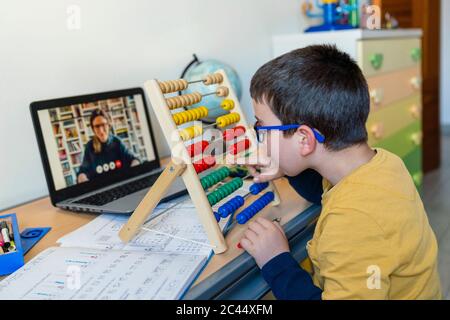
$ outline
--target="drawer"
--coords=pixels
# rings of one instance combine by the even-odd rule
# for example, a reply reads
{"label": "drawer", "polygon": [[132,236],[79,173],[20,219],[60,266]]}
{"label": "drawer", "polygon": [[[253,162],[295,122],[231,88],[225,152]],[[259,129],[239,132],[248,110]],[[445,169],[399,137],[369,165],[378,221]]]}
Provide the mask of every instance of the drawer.
{"label": "drawer", "polygon": [[358,56],[360,66],[366,77],[372,76],[421,65],[421,40],[418,38],[403,38],[399,39],[367,40],[358,41]]}
{"label": "drawer", "polygon": [[385,149],[397,155],[403,159],[411,152],[422,145],[422,140],[421,121],[415,121],[415,122],[402,130],[391,136],[373,145],[373,147]]}
{"label": "drawer", "polygon": [[415,94],[416,93],[421,92],[422,83],[421,68],[417,66],[377,76],[367,78],[371,99],[371,110],[376,111],[397,101]]}
{"label": "drawer", "polygon": [[374,145],[389,137],[407,127],[414,122],[421,120],[422,112],[422,103],[420,93],[390,105],[380,110],[376,111],[370,113],[367,123],[367,127],[369,138],[369,144]]}
{"label": "drawer", "polygon": [[411,174],[412,175],[422,171],[422,148],[420,147],[416,147],[403,158],[404,163],[408,170]]}

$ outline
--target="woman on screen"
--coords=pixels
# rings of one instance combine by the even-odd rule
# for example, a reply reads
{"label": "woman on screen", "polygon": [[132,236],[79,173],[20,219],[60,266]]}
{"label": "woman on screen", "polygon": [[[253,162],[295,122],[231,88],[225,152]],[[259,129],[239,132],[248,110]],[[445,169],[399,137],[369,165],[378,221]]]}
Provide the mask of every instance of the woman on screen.
{"label": "woman on screen", "polygon": [[78,172],[77,181],[80,183],[85,182],[111,171],[119,169],[132,167],[141,164],[138,159],[125,145],[119,138],[111,133],[111,126],[108,115],[102,110],[99,109],[92,112],[90,119],[90,125],[93,131],[94,135],[90,141],[85,145],[84,157]]}

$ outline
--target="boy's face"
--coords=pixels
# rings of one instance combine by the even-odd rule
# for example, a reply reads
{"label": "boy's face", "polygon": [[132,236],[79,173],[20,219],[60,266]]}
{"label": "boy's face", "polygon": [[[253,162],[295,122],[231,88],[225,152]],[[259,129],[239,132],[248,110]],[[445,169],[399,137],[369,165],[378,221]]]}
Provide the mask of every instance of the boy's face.
{"label": "boy's face", "polygon": [[[304,156],[309,154],[309,146],[305,147],[305,137],[300,129],[295,134],[286,136],[280,131],[276,130],[264,132],[264,144],[266,144],[269,156],[272,160],[278,163],[281,170],[286,176],[296,176],[310,167]],[[258,122],[258,126],[278,126],[282,125],[280,120],[272,111],[269,106],[264,103],[259,103],[253,100],[253,102],[255,117]]]}

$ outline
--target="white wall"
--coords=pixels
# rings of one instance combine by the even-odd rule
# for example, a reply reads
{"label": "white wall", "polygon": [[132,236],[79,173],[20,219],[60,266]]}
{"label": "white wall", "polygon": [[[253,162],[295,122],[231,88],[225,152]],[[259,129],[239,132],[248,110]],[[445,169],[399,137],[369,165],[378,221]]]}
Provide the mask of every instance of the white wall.
{"label": "white wall", "polygon": [[441,122],[443,125],[450,126],[450,0],[441,0],[441,14],[442,12],[441,21],[442,26],[441,29],[441,103]]}
{"label": "white wall", "polygon": [[[138,86],[148,78],[175,79],[191,59],[192,53],[197,53],[200,59],[213,58],[229,63],[239,72],[244,84],[243,105],[249,108],[248,81],[257,68],[271,57],[271,35],[303,30],[299,0],[188,0],[47,0],[31,1],[15,0],[11,1],[1,0],[0,16],[0,209],[12,206],[48,194],[28,107],[31,101]],[[71,30],[67,29],[68,5],[77,4],[81,10],[81,30]],[[167,149],[160,143],[159,147],[167,153]]]}

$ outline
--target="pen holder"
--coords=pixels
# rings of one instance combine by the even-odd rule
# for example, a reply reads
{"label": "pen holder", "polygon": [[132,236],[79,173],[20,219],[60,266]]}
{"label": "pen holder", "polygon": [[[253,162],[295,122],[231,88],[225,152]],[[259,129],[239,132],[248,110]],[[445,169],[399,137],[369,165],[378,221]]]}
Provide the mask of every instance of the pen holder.
{"label": "pen holder", "polygon": [[10,214],[6,215],[0,216],[0,221],[8,221],[11,223],[14,239],[14,243],[17,251],[12,252],[0,253],[0,276],[11,274],[24,265],[24,258],[22,244],[17,219],[15,214]]}

